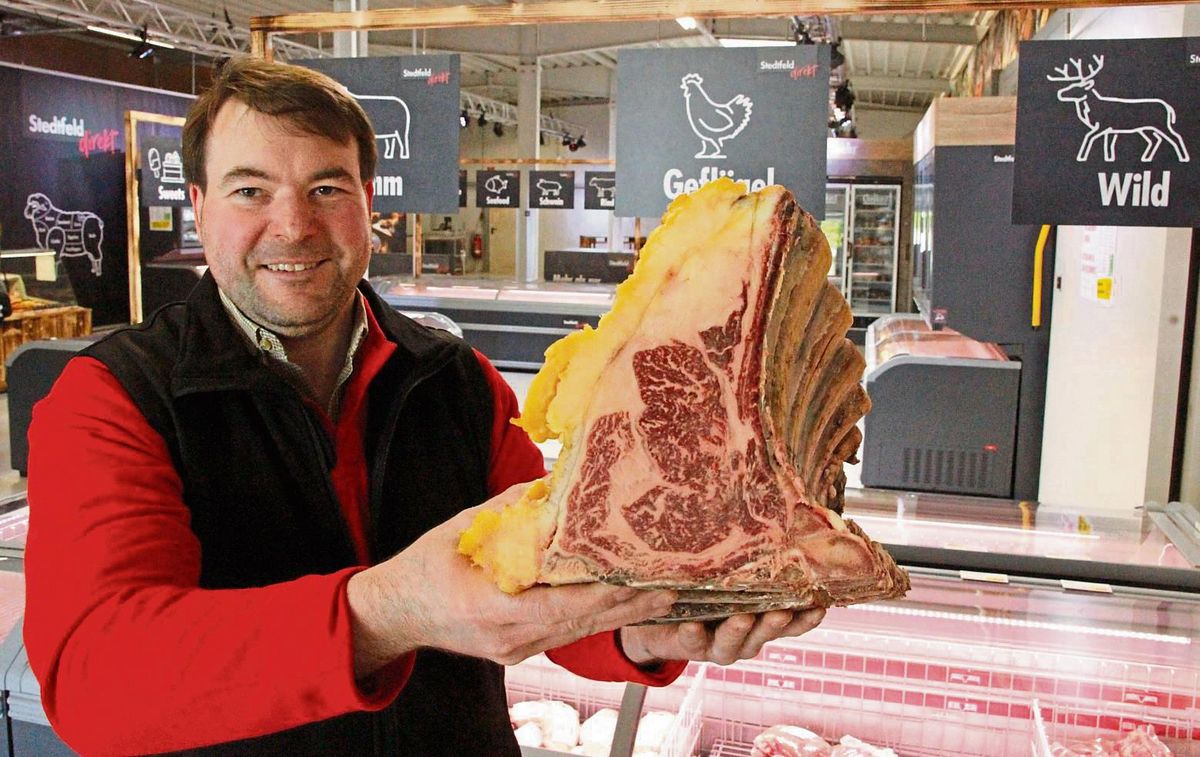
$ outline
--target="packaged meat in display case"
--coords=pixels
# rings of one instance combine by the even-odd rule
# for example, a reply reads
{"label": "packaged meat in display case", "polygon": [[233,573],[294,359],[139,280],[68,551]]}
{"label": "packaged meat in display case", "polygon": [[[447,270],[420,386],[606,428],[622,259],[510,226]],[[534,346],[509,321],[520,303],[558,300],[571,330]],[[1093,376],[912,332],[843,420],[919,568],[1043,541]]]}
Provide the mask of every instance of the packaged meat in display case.
{"label": "packaged meat in display case", "polygon": [[[757,659],[708,671],[703,700],[702,752],[710,755],[879,754],[889,748],[899,755],[1200,755],[1200,659],[1194,645],[1200,606],[1195,597],[1164,592],[1115,592],[1098,596],[1062,588],[1058,581],[992,583],[938,575],[913,575],[913,588],[905,600],[831,609],[823,624],[805,636],[769,642]],[[809,740],[774,729],[789,725],[814,734]]]}
{"label": "packaged meat in display case", "polygon": [[[524,755],[569,754],[606,756],[611,753],[614,740],[620,740],[618,722],[622,708],[633,708],[627,701],[627,684],[593,681],[581,678],[552,663],[542,654],[507,669],[506,678],[510,719]],[[689,757],[697,752],[700,733],[700,702],[704,683],[703,666],[692,664],[681,678],[668,687],[656,688],[637,687],[646,693],[639,712],[634,708],[631,716],[636,724],[631,753],[640,757]]]}

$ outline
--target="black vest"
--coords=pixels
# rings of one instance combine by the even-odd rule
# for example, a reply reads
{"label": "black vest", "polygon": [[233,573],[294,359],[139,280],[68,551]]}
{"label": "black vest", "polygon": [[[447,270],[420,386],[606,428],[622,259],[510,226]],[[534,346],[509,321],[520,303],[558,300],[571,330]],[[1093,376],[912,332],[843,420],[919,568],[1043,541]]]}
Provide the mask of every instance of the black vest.
{"label": "black vest", "polygon": [[[307,575],[330,573],[356,563],[352,542],[330,478],[336,451],[320,420],[291,385],[266,363],[271,359],[250,347],[223,310],[212,275],[206,275],[186,302],[164,306],[145,324],[117,332],[82,353],[104,362],[166,442],[183,484],[184,499],[202,549],[201,586],[205,588],[258,587]],[[493,411],[492,395],[471,348],[447,333],[428,329],[395,312],[364,283],[360,288],[387,338],[399,345],[370,387],[365,445],[369,487],[368,542],[373,563],[384,560],[463,509],[485,501]],[[377,713],[355,713],[257,738],[210,747],[189,753],[229,755],[519,755],[507,715],[502,666],[482,660],[422,649],[409,682],[391,706]]]}

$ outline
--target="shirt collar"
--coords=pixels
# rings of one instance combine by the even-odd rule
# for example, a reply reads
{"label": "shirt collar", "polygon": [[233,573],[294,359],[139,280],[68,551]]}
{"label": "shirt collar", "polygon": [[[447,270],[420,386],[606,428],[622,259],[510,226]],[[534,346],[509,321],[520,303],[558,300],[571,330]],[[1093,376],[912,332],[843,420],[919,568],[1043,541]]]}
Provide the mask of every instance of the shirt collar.
{"label": "shirt collar", "polygon": [[[301,379],[301,386],[307,390],[308,386],[299,367],[288,360],[285,347],[277,334],[261,326],[246,316],[219,287],[218,292],[223,307],[239,331],[253,347],[279,364],[290,377]],[[368,334],[368,322],[364,298],[361,292],[355,291],[356,303],[352,335],[329,407],[325,408],[331,417],[336,419],[343,387],[354,370],[354,358]]]}

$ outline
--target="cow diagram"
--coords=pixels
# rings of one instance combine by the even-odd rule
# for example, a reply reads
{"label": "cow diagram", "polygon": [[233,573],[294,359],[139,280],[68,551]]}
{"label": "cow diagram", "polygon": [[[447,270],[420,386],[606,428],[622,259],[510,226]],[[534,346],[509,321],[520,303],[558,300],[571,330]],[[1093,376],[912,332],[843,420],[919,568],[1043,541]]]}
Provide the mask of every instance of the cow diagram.
{"label": "cow diagram", "polygon": [[542,200],[551,199],[557,199],[561,197],[563,187],[560,182],[547,179],[541,178],[537,180],[536,185]]}
{"label": "cow diagram", "polygon": [[410,111],[405,101],[398,97],[387,95],[362,95],[351,92],[351,96],[359,102],[370,119],[375,130],[377,140],[382,142],[384,159],[390,160],[395,159],[407,160],[410,156],[409,147]]}
{"label": "cow diagram", "polygon": [[615,201],[615,177],[592,176],[587,183],[595,190],[598,201],[607,203]]}
{"label": "cow diagram", "polygon": [[499,197],[506,191],[508,184],[508,180],[498,175],[493,175],[486,180],[484,184],[485,190],[491,195]]}
{"label": "cow diagram", "polygon": [[1089,130],[1084,136],[1076,156],[1077,163],[1087,161],[1095,140],[1102,139],[1105,162],[1115,162],[1117,137],[1123,134],[1138,134],[1147,144],[1141,156],[1141,162],[1151,162],[1162,143],[1166,141],[1174,151],[1179,162],[1185,163],[1191,160],[1181,135],[1175,129],[1176,111],[1170,104],[1158,98],[1120,98],[1103,96],[1095,90],[1095,78],[1104,65],[1104,55],[1092,55],[1092,62],[1085,74],[1082,59],[1070,59],[1069,63],[1055,69],[1057,76],[1046,75],[1048,81],[1069,83],[1057,91],[1059,101],[1074,103],[1077,117]]}
{"label": "cow diagram", "polygon": [[87,211],[65,211],[54,206],[46,195],[38,192],[28,196],[24,215],[33,225],[37,245],[54,251],[58,260],[70,257],[85,257],[89,259],[92,275],[101,277],[103,231],[104,223],[97,214]]}
{"label": "cow diagram", "polygon": [[181,184],[185,183],[181,158],[178,151],[171,151],[161,156],[157,148],[151,147],[147,154],[148,166],[155,178],[164,184]]}
{"label": "cow diagram", "polygon": [[681,80],[686,106],[687,117],[693,131],[702,141],[702,149],[693,157],[698,158],[723,159],[727,156],[722,153],[722,147],[725,142],[733,139],[745,129],[750,119],[753,104],[750,98],[743,94],[737,94],[725,103],[714,102],[702,87],[703,79],[698,73],[688,73]]}

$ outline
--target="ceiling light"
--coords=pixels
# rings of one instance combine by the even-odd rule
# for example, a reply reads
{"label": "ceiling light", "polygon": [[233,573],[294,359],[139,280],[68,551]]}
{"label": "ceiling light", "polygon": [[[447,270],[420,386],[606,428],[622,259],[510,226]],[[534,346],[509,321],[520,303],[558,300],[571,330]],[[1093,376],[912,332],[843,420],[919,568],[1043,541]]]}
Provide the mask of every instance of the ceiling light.
{"label": "ceiling light", "polygon": [[477,123],[479,127],[485,126],[488,122],[486,117],[483,111],[481,110],[478,116]]}
{"label": "ceiling light", "polygon": [[722,47],[734,48],[749,47],[789,47],[794,46],[794,42],[790,41],[769,39],[760,39],[729,37],[723,37],[718,39],[719,43]]}
{"label": "ceiling light", "polygon": [[678,25],[685,30],[692,31],[698,29],[698,23],[695,18],[688,16],[675,18]]}
{"label": "ceiling light", "polygon": [[583,136],[581,136],[575,141],[574,145],[575,145],[573,149],[577,149],[581,148],[586,147],[586,143]]}
{"label": "ceiling light", "polygon": [[504,130],[503,126],[500,122],[496,122],[493,126],[493,132],[496,137],[504,137]]}
{"label": "ceiling light", "polygon": [[459,124],[460,122],[460,128],[467,128],[469,121],[469,115],[466,109],[463,109],[460,113]]}
{"label": "ceiling light", "polygon": [[175,49],[175,45],[168,42],[148,37],[144,29],[137,34],[110,28],[93,25],[88,25],[87,29],[94,32],[138,42],[142,42],[164,48],[171,49]]}
{"label": "ceiling light", "polygon": [[566,134],[564,134],[561,141],[562,146],[566,146],[568,147],[572,144],[572,140],[570,136]]}

